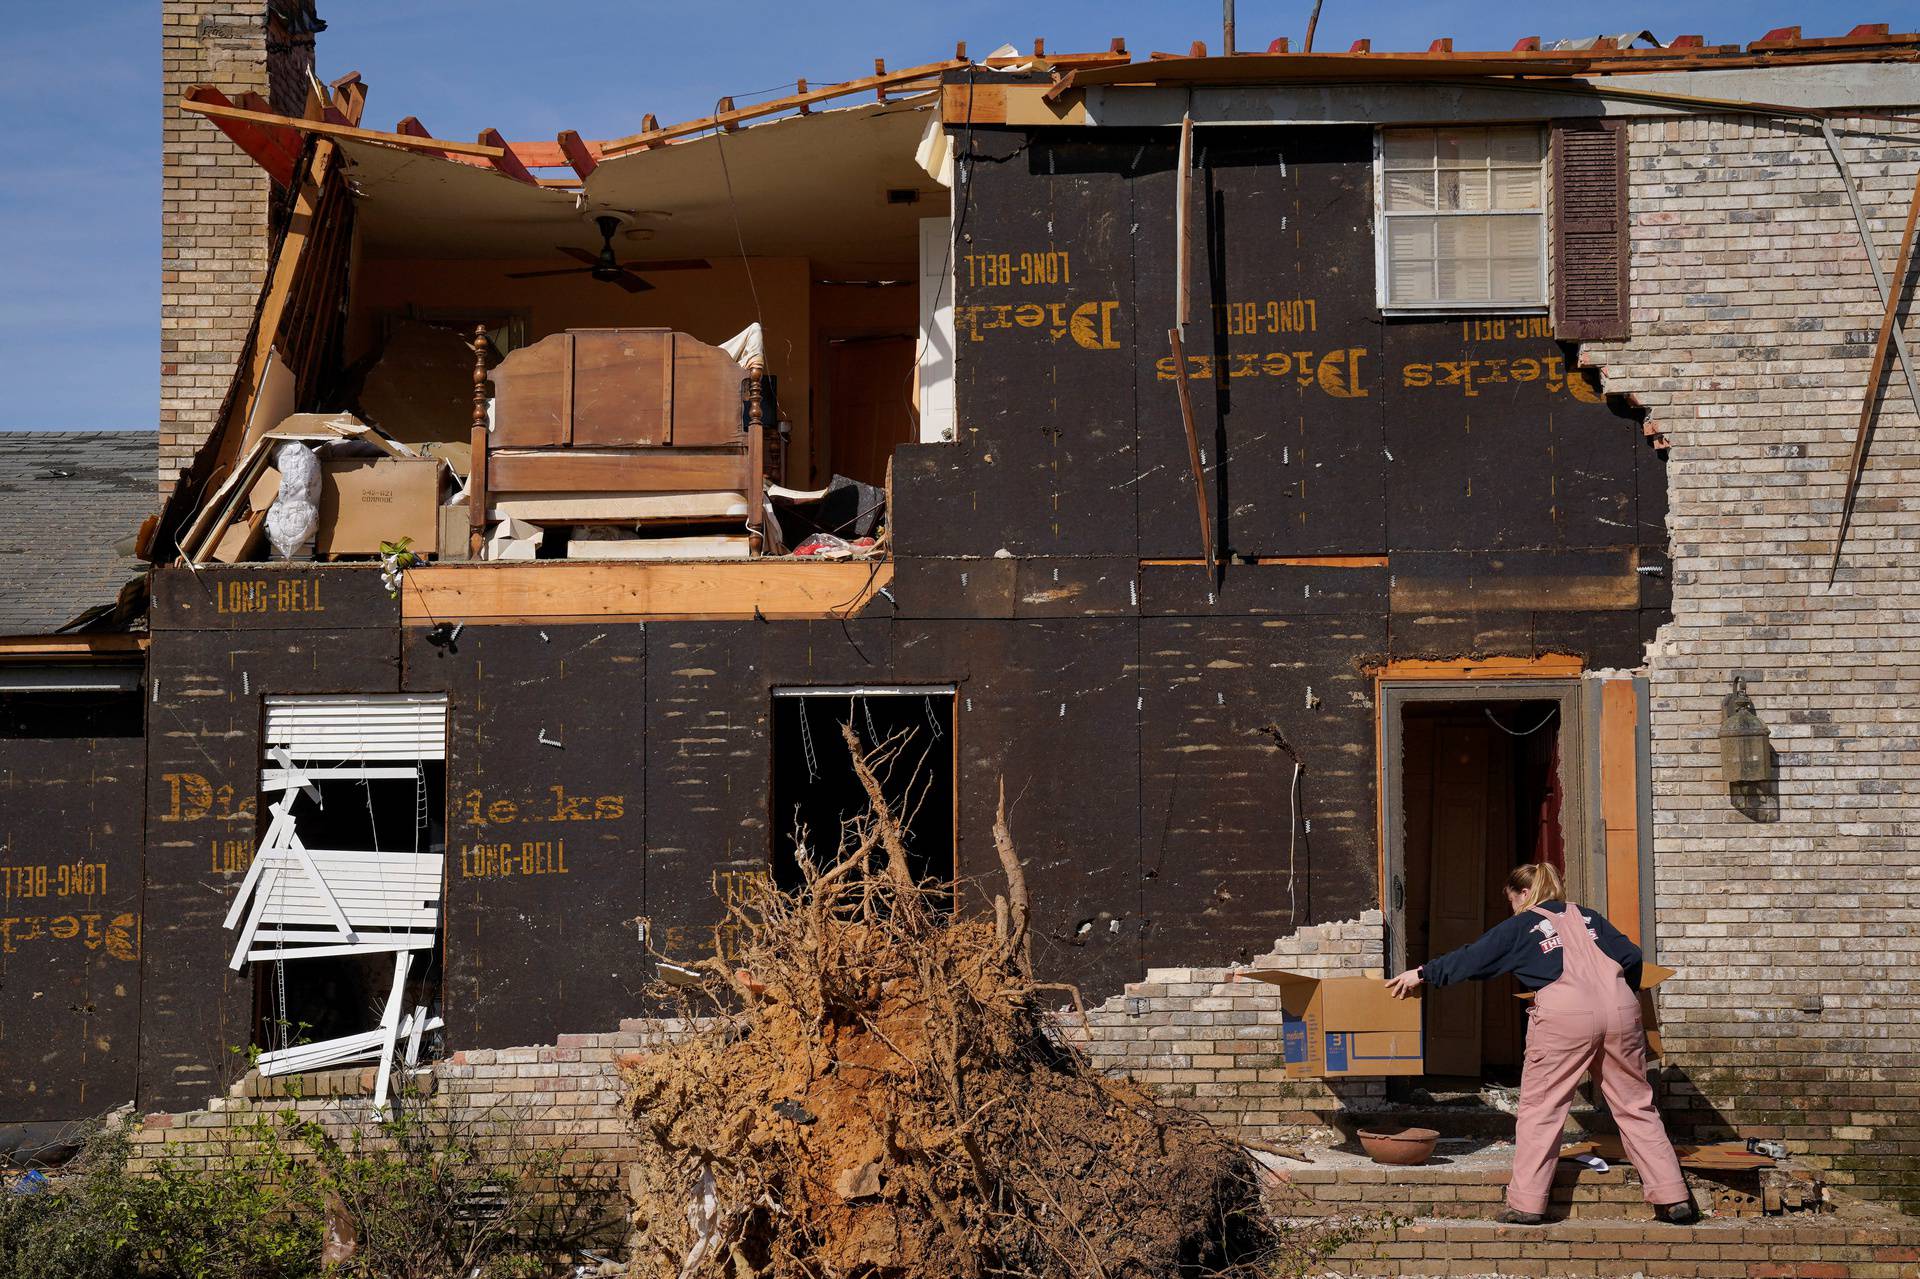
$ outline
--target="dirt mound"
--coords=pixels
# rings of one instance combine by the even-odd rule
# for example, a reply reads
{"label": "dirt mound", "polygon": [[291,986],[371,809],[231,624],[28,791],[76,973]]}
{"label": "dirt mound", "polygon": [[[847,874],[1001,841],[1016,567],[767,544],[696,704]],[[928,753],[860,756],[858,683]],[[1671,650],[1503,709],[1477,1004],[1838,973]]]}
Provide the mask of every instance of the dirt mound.
{"label": "dirt mound", "polygon": [[877,781],[900,757],[897,740],[864,757],[849,733],[872,810],[843,830],[835,856],[805,870],[805,891],[787,896],[770,888],[737,909],[733,958],[707,961],[699,986],[678,988],[684,1016],[702,1019],[693,1034],[625,1064],[643,1155],[627,1177],[633,1203],[632,1274],[664,1277],[1103,1276],[1262,1273],[1280,1251],[1296,1251],[1264,1224],[1255,1167],[1244,1149],[1196,1115],[1162,1104],[1136,1084],[1097,1076],[1054,1032],[1044,1006],[1063,988],[1033,982],[1028,956],[1026,893],[1002,813],[994,834],[1009,881],[992,923],[954,918],[948,889],[912,883],[898,822]]}

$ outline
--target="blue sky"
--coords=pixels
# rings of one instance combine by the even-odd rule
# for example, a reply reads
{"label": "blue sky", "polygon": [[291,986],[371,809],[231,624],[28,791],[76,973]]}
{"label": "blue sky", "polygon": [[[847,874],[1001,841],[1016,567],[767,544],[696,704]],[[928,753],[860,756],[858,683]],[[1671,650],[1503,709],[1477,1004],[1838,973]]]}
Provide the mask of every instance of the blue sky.
{"label": "blue sky", "polygon": [[[383,128],[412,113],[440,135],[469,138],[489,125],[514,138],[547,138],[569,126],[590,137],[631,133],[648,110],[666,122],[705,114],[722,93],[742,101],[803,76],[815,84],[868,74],[875,56],[898,68],[949,56],[958,39],[977,57],[1008,41],[1026,50],[1038,35],[1054,50],[1099,49],[1121,34],[1132,51],[1183,50],[1197,37],[1218,49],[1220,6],[1210,0],[1079,0],[1042,4],[984,0],[962,5],[896,0],[734,0],[727,4],[588,3],[578,0],[318,0],[329,27],[318,44],[323,79],[358,69],[370,85],[366,124]],[[13,2],[0,48],[0,389],[0,429],[151,428],[156,420],[158,358],[160,26],[155,0],[97,0],[85,5]],[[1800,24],[1807,36],[1840,34],[1861,22],[1890,22],[1897,31],[1920,27],[1917,0],[1620,0],[1580,7],[1502,0],[1325,0],[1316,47],[1336,51],[1365,36],[1379,49],[1424,48],[1434,36],[1452,36],[1458,48],[1508,48],[1521,35],[1576,36],[1648,28],[1661,38],[1697,31],[1713,42],[1749,42],[1773,27]],[[1257,49],[1283,33],[1298,44],[1312,0],[1238,0],[1240,47]]]}

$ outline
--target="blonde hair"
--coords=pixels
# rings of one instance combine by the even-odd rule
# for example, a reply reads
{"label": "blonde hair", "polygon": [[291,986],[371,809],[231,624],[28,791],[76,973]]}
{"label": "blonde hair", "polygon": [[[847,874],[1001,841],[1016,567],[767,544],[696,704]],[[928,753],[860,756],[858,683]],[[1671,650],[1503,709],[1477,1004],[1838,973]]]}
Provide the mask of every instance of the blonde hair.
{"label": "blonde hair", "polygon": [[1529,863],[1516,866],[1507,878],[1507,890],[1522,896],[1519,910],[1524,911],[1550,900],[1565,901],[1565,889],[1559,872],[1548,863]]}

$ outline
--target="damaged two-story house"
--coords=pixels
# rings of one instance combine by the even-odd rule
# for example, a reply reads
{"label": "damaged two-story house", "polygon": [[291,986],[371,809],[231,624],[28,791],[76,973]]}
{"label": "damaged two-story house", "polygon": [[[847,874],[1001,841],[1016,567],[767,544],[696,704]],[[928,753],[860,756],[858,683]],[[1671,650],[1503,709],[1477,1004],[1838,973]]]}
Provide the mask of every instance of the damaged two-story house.
{"label": "damaged two-story house", "polygon": [[[1775,1136],[1857,1191],[1911,1203],[1920,1184],[1915,898],[1914,410],[1897,264],[1920,163],[1920,37],[1870,27],[1825,40],[1781,30],[1746,46],[1622,36],[1476,53],[1299,52],[957,56],[609,139],[439,139],[416,115],[376,128],[359,80],[221,78],[214,30],[171,26],[169,158],[246,156],[256,238],[236,237],[250,309],[200,343],[172,323],[163,508],[148,528],[141,830],[37,821],[33,777],[7,774],[0,1121],[64,1121],[131,1098],[146,1112],[189,1109],[229,1087],[251,1044],[280,1072],[539,1045],[641,1012],[659,961],[724,948],[727,901],[749,877],[784,876],[859,801],[848,747],[906,735],[919,869],[966,883],[988,875],[1001,782],[1033,894],[1038,965],[1082,994],[1089,1051],[1250,1130],[1280,1129],[1410,1085],[1290,1079],[1277,1049],[1278,1003],[1222,981],[1229,965],[1394,972],[1479,934],[1513,864],[1546,860],[1675,974],[1659,989],[1668,1116],[1698,1131]],[[1521,1061],[1520,1005],[1498,987],[1430,996],[1416,1073],[1435,1088],[1509,1079]],[[167,214],[186,271],[207,197],[179,186]],[[84,771],[101,747],[74,736],[40,742],[41,759]],[[282,58],[312,14],[276,13]],[[118,944],[81,921],[135,915]],[[88,895],[82,864],[134,906]]]}

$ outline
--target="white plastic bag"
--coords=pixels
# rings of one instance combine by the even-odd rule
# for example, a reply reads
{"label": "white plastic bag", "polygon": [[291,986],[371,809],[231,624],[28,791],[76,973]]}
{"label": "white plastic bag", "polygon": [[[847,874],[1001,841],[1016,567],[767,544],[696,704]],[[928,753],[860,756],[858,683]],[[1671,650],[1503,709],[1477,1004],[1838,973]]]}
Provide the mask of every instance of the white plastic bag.
{"label": "white plastic bag", "polygon": [[265,522],[268,539],[276,555],[286,561],[310,544],[317,528],[321,480],[320,460],[316,451],[298,442],[289,441],[280,445],[275,454],[275,463],[280,475],[279,491],[269,509]]}

